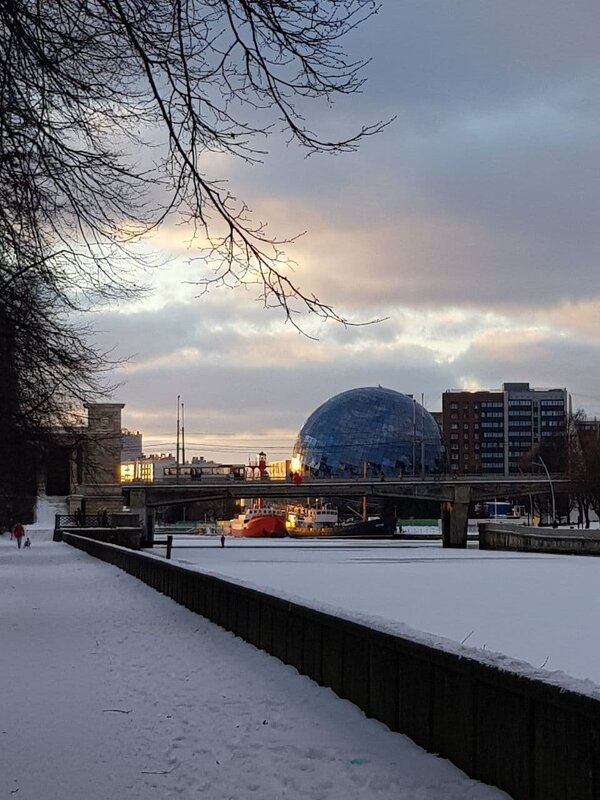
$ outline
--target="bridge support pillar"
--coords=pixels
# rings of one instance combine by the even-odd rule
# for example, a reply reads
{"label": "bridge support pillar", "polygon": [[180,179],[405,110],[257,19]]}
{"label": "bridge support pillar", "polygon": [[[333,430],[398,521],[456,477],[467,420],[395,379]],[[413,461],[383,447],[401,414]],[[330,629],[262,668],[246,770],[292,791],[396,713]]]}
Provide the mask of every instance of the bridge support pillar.
{"label": "bridge support pillar", "polygon": [[152,547],[154,530],[153,529],[154,514],[153,509],[148,509],[146,504],[147,502],[145,489],[136,487],[131,489],[129,493],[129,506],[131,513],[137,514],[139,521],[142,527],[141,547]]}
{"label": "bridge support pillar", "polygon": [[442,534],[443,548],[466,548],[467,544],[468,515],[470,500],[470,491],[469,487],[456,487],[455,492],[455,497],[453,502],[443,502],[441,506]]}

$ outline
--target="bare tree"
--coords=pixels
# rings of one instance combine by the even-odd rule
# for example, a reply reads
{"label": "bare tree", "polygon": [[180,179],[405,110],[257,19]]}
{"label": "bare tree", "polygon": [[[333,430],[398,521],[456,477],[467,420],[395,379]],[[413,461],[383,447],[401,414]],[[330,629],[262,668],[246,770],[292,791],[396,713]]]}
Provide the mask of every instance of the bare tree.
{"label": "bare tree", "polygon": [[28,521],[32,503],[37,491],[36,478],[41,466],[56,447],[57,437],[64,444],[67,440],[73,448],[77,443],[76,431],[82,422],[76,408],[86,401],[100,397],[109,389],[108,378],[109,357],[91,345],[86,327],[75,323],[69,317],[69,308],[61,306],[59,298],[30,275],[16,278],[5,285],[0,297],[0,373],[2,380],[0,395],[0,436],[3,457],[0,461],[0,531],[17,520]]}
{"label": "bare tree", "polygon": [[[364,62],[346,58],[341,40],[378,8],[372,0],[60,0],[18,0],[0,5],[0,232],[13,247],[23,268],[40,270],[54,288],[93,301],[131,288],[122,259],[127,244],[173,215],[190,225],[213,268],[200,284],[257,283],[266,305],[279,305],[293,324],[301,307],[326,318],[341,319],[333,308],[294,283],[279,242],[267,236],[264,226],[252,222],[246,204],[237,200],[221,182],[204,174],[200,157],[207,152],[228,153],[253,162],[263,157],[265,137],[280,128],[309,153],[353,150],[361,138],[381,130],[382,123],[366,126],[334,142],[312,131],[301,114],[308,98],[330,101],[337,95],[360,91]],[[27,260],[20,258],[24,247],[33,251]]]}
{"label": "bare tree", "polygon": [[584,411],[580,409],[573,415],[574,431],[571,465],[571,475],[576,487],[575,500],[578,511],[578,522],[586,528],[590,527],[589,509],[593,509],[596,514],[600,516],[600,426],[597,420],[588,420]]}
{"label": "bare tree", "polygon": [[[212,152],[231,154],[251,162],[262,160],[268,135],[282,130],[310,154],[354,150],[360,139],[381,130],[382,123],[366,126],[334,141],[314,133],[302,115],[311,102],[360,91],[364,62],[347,58],[342,46],[345,37],[378,9],[372,0],[50,0],[15,0],[0,3],[0,362],[5,388],[0,405],[0,434],[8,445],[5,464],[24,458],[37,438],[69,410],[73,401],[100,390],[105,355],[93,349],[85,329],[72,322],[72,315],[108,300],[140,293],[131,272],[135,241],[172,219],[187,224],[210,271],[199,282],[201,293],[211,285],[255,283],[266,306],[278,306],[295,326],[301,310],[345,322],[331,306],[298,286],[285,259],[282,242],[268,236],[264,226],[253,221],[248,209],[221,181],[204,173],[202,155]],[[9,495],[15,483],[5,469],[0,481]]]}

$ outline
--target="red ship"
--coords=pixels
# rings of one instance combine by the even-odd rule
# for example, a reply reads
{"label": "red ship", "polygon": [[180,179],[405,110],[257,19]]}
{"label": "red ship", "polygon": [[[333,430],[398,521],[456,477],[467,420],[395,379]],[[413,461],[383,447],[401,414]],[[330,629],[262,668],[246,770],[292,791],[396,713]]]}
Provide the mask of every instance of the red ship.
{"label": "red ship", "polygon": [[278,538],[286,536],[285,513],[269,506],[251,507],[230,522],[231,534],[236,537],[261,538]]}

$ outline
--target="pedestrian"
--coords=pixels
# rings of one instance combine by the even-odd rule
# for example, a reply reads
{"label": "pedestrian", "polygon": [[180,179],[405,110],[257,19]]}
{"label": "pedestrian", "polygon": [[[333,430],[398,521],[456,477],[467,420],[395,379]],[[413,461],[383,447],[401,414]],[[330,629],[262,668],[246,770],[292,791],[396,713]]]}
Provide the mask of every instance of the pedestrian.
{"label": "pedestrian", "polygon": [[25,541],[23,546],[26,548],[30,548],[31,546],[31,542],[29,537],[26,537]]}
{"label": "pedestrian", "polygon": [[223,533],[220,538],[221,547],[224,548],[225,544],[225,537]]}
{"label": "pedestrian", "polygon": [[18,521],[13,528],[13,534],[17,541],[17,545],[18,549],[21,549],[22,542],[25,532],[23,525]]}

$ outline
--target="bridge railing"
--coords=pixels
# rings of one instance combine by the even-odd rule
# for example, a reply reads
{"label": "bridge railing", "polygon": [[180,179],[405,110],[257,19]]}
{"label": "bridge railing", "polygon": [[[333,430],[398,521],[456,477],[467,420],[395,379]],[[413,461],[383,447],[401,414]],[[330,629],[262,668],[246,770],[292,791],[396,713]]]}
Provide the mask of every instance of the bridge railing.
{"label": "bridge railing", "polygon": [[87,528],[110,527],[110,521],[108,515],[96,514],[85,514],[55,514],[55,529],[68,529]]}

